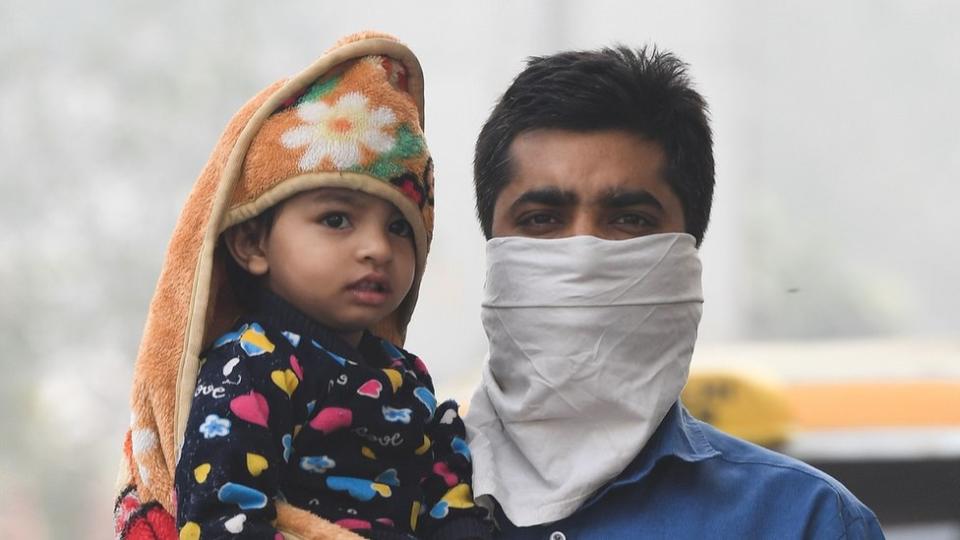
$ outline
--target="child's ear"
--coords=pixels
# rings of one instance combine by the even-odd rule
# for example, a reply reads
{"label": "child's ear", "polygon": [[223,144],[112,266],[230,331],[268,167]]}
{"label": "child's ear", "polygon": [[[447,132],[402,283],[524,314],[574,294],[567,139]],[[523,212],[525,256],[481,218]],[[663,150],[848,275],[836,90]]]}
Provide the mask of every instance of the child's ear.
{"label": "child's ear", "polygon": [[223,233],[226,245],[231,255],[240,267],[255,276],[265,275],[269,269],[269,264],[266,255],[266,247],[267,233],[262,225],[255,220],[249,220],[229,228]]}

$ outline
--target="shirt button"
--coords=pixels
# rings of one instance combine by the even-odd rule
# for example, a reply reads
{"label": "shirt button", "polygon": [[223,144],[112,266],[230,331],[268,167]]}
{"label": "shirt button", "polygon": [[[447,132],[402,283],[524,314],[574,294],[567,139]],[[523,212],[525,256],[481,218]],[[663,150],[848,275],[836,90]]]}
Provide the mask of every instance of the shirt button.
{"label": "shirt button", "polygon": [[549,539],[550,540],[566,540],[566,536],[563,532],[559,531],[555,531],[550,534]]}

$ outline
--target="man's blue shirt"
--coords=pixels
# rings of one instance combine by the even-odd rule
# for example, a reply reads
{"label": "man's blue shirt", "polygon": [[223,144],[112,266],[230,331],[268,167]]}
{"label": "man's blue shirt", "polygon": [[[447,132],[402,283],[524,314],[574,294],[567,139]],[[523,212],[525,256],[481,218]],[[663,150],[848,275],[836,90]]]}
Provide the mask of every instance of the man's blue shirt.
{"label": "man's blue shirt", "polygon": [[496,515],[503,539],[555,539],[684,538],[861,539],[884,538],[874,514],[837,481],[824,473],[799,461],[725,434],[693,418],[678,401],[672,408],[638,457],[615,479],[602,488],[571,516],[552,524],[519,528],[512,525],[498,508]]}

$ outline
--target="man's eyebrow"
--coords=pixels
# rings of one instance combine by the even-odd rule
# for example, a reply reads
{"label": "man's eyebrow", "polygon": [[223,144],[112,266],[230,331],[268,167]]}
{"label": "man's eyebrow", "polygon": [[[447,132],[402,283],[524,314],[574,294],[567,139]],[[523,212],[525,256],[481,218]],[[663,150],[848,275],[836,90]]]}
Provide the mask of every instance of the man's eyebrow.
{"label": "man's eyebrow", "polygon": [[533,189],[525,192],[512,203],[510,207],[514,209],[524,204],[538,204],[557,207],[574,205],[577,201],[577,196],[574,192],[566,191],[551,187],[549,188]]}
{"label": "man's eyebrow", "polygon": [[644,205],[653,207],[659,210],[663,210],[663,206],[658,199],[648,192],[644,190],[626,191],[615,190],[605,193],[598,198],[598,202],[600,206],[608,208],[620,208]]}

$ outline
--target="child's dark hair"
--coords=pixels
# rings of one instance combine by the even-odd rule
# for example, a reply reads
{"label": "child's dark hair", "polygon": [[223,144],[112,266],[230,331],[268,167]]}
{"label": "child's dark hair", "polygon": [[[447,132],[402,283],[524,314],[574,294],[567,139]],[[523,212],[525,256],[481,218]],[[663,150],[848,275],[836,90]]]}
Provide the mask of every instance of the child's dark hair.
{"label": "child's dark hair", "polygon": [[634,133],[661,146],[666,156],[665,179],[680,200],[684,211],[686,231],[701,242],[709,220],[714,186],[714,161],[706,101],[692,86],[686,72],[686,64],[671,53],[645,48],[635,50],[621,46],[594,51],[565,52],[549,56],[530,58],[525,69],[518,75],[499,101],[479,134],[475,150],[474,177],[478,215],[484,235],[489,239],[492,235],[493,212],[497,197],[511,179],[510,145],[519,134],[536,129],[561,129],[579,131],[619,129]]}
{"label": "child's dark hair", "polygon": [[[229,283],[241,307],[248,311],[256,310],[261,285],[260,277],[252,275],[237,263],[225,244],[224,235],[221,234],[217,249],[222,250],[226,268],[226,272]],[[257,228],[262,230],[262,234],[269,234],[274,223],[279,204],[271,207],[247,221],[254,223]]]}

